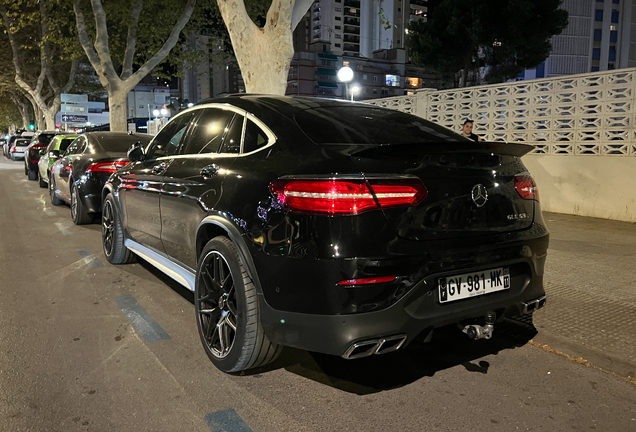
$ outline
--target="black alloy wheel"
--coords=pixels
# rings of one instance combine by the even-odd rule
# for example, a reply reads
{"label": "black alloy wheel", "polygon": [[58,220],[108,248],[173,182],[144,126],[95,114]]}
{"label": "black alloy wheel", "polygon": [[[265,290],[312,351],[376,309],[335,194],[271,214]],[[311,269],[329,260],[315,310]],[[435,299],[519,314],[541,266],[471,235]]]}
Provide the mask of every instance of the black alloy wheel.
{"label": "black alloy wheel", "polygon": [[104,253],[108,261],[112,264],[120,264],[129,263],[134,260],[134,255],[124,244],[124,240],[123,230],[120,222],[115,210],[114,200],[111,194],[108,194],[103,202],[102,215],[102,240]]}
{"label": "black alloy wheel", "polygon": [[245,270],[234,244],[227,237],[216,237],[208,242],[199,259],[194,297],[197,326],[202,343],[206,353],[215,366],[225,372],[237,372],[270,363],[279,355],[282,347],[270,342],[258,321],[259,312],[255,286]]}
{"label": "black alloy wheel", "polygon": [[93,219],[93,216],[85,210],[84,205],[83,205],[79,196],[79,191],[77,185],[73,183],[71,189],[71,217],[73,221],[76,225],[81,225],[90,223]]}

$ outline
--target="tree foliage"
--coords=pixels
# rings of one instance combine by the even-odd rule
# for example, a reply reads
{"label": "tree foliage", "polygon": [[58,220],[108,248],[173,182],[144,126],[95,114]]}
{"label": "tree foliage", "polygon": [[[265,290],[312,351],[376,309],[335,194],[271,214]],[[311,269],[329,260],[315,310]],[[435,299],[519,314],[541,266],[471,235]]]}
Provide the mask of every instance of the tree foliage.
{"label": "tree foliage", "polygon": [[[4,28],[4,35],[9,43],[4,46],[10,48],[10,53],[7,57],[11,62],[15,82],[20,90],[28,99],[33,106],[39,124],[43,114],[46,119],[46,127],[50,128],[54,127],[56,114],[60,106],[60,94],[69,90],[73,84],[79,56],[73,32],[57,24],[64,21],[64,8],[58,0],[0,0],[0,14]],[[66,37],[67,44],[57,43]]]}
{"label": "tree foliage", "polygon": [[513,78],[525,69],[536,67],[547,58],[552,48],[549,38],[561,33],[568,23],[568,12],[559,8],[563,0],[429,0],[428,20],[410,24],[407,42],[414,63],[437,72],[444,82],[457,84],[456,74],[463,72],[463,86],[467,81],[469,72],[476,72],[479,67],[485,67],[486,73],[485,78],[486,82],[500,82]]}

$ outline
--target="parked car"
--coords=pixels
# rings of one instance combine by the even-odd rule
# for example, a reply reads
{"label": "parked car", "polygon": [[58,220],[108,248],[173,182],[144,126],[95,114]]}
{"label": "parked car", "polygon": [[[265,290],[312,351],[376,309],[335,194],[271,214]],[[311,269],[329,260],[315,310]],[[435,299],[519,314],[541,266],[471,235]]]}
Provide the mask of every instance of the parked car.
{"label": "parked car", "polygon": [[23,138],[30,139],[34,134],[33,132],[22,130],[17,130],[14,135],[10,135],[8,139],[3,146],[3,155],[8,158],[11,158],[10,151],[16,139]]}
{"label": "parked car", "polygon": [[48,187],[50,171],[50,169],[54,163],[56,161],[60,158],[60,154],[64,153],[72,141],[76,139],[79,136],[75,134],[65,134],[63,135],[57,135],[52,138],[48,146],[44,149],[40,149],[40,158],[38,162],[38,168],[39,186],[43,188]]}
{"label": "parked car", "polygon": [[26,149],[30,143],[30,138],[16,138],[11,145],[9,151],[9,157],[13,160],[23,159],[25,154]]}
{"label": "parked car", "polygon": [[537,187],[520,158],[533,148],[525,144],[477,143],[419,117],[384,108],[341,101],[299,97],[236,95],[208,102],[176,115],[146,147],[136,145],[128,152],[131,163],[111,176],[105,186],[102,217],[103,250],[109,263],[128,263],[136,254],[193,291],[198,332],[207,356],[222,371],[235,372],[271,362],[285,345],[351,359],[395,351],[416,340],[429,340],[435,328],[458,323],[472,339],[490,338],[496,321],[536,310],[545,304],[543,277],[549,235],[541,214]]}
{"label": "parked car", "polygon": [[49,190],[52,205],[60,205],[63,201],[71,205],[71,218],[75,224],[83,224],[90,223],[93,219],[93,214],[101,211],[101,194],[104,184],[110,175],[120,167],[128,164],[126,153],[127,149],[134,143],[147,144],[153,136],[146,134],[130,134],[123,132],[89,132],[81,135],[72,142],[65,151],[62,158],[53,164],[50,170]]}
{"label": "parked car", "polygon": [[28,175],[29,180],[37,181],[38,175],[38,163],[40,156],[40,150],[46,148],[46,147],[54,136],[64,132],[48,131],[38,131],[27,148],[24,155],[25,171],[25,175]]}

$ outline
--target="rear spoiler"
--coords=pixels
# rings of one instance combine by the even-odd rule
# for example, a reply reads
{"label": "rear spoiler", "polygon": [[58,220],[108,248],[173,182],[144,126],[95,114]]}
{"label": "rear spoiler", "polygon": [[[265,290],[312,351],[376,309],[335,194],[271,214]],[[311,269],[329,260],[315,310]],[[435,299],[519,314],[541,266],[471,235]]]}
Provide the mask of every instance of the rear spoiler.
{"label": "rear spoiler", "polygon": [[367,145],[351,146],[353,145],[321,145],[328,147],[333,150],[348,154],[349,156],[378,158],[379,157],[408,153],[421,155],[432,154],[453,154],[462,153],[507,155],[520,157],[528,153],[534,149],[534,146],[521,143],[491,142],[431,142],[411,144]]}

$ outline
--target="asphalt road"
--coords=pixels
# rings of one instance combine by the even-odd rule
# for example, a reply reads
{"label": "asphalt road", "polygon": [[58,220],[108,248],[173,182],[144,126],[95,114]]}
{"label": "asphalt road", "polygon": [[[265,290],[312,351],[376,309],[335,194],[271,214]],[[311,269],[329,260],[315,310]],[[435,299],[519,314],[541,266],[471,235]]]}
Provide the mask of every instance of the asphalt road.
{"label": "asphalt road", "polygon": [[117,267],[107,263],[101,250],[100,224],[73,226],[68,206],[52,207],[46,191],[25,177],[22,162],[12,162],[0,156],[0,431],[176,431],[227,432],[348,431],[559,431],[588,430],[624,432],[636,430],[636,385],[597,368],[585,366],[527,343],[528,336],[514,329],[496,328],[493,340],[472,342],[454,328],[438,332],[430,345],[412,345],[402,352],[353,361],[289,349],[273,366],[249,374],[227,375],[220,372],[205,357],[196,330],[190,294],[143,262]]}

